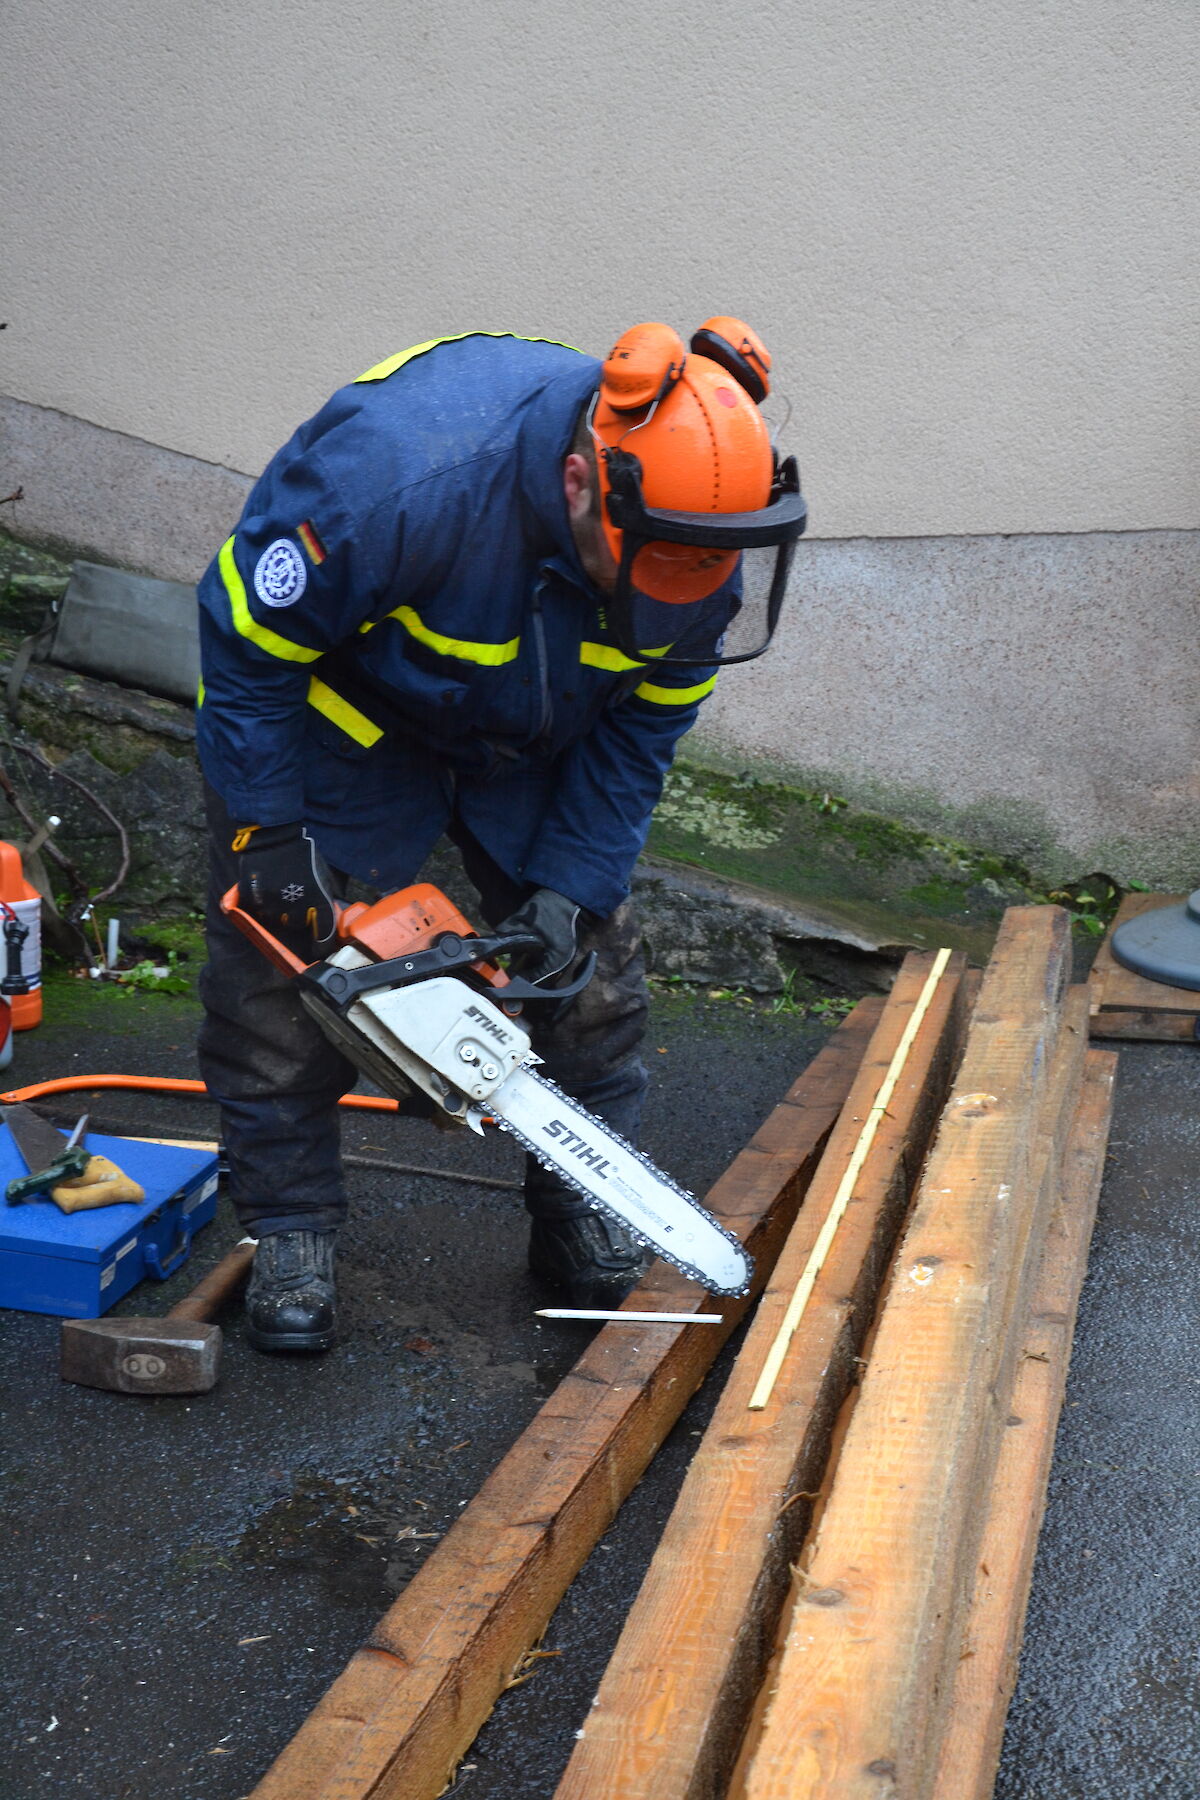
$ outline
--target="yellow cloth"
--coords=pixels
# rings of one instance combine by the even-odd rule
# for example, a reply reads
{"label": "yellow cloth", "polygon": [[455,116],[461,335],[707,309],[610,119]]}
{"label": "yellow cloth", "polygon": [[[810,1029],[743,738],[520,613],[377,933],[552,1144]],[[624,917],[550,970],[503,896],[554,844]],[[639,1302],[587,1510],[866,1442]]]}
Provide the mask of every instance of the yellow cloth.
{"label": "yellow cloth", "polygon": [[116,1203],[139,1203],[145,1199],[144,1189],[104,1156],[92,1155],[82,1174],[58,1185],[51,1192],[51,1197],[63,1212],[68,1214]]}

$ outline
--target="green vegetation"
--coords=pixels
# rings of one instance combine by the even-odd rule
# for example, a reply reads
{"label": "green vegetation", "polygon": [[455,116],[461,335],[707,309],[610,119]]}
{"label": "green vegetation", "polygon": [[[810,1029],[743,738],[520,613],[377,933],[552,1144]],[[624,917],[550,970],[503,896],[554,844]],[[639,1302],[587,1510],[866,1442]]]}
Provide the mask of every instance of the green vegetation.
{"label": "green vegetation", "polygon": [[126,968],[119,968],[110,978],[123,993],[136,989],[148,992],[171,993],[190,993],[192,984],[187,973],[181,971],[179,954],[172,950],[168,954],[165,974],[162,965],[147,959]]}
{"label": "green vegetation", "polygon": [[813,907],[835,923],[885,942],[946,943],[984,961],[1002,914],[1009,905],[1053,902],[1067,906],[1081,935],[1101,933],[1120,899],[1120,888],[1108,877],[1097,873],[1049,891],[1021,859],[982,850],[956,838],[925,831],[856,805],[826,790],[807,790],[747,774],[733,775],[682,761],[669,775],[652,827],[649,848],[654,855],[748,884],[785,904]]}
{"label": "green vegetation", "polygon": [[192,912],[183,918],[154,919],[139,921],[136,927],[136,942],[159,954],[160,961],[165,957],[168,962],[188,965],[186,972],[195,973],[206,958],[206,951],[202,915],[198,912]]}
{"label": "green vegetation", "polygon": [[857,1002],[854,997],[827,993],[815,982],[793,969],[787,972],[782,989],[777,993],[765,995],[737,985],[714,986],[701,982],[690,982],[680,975],[649,976],[649,985],[658,1000],[673,998],[694,1005],[703,1001],[722,1003],[757,1011],[764,1016],[785,1018],[834,1025],[849,1013]]}
{"label": "green vegetation", "polygon": [[[121,966],[111,975],[93,976],[81,957],[58,954],[48,948],[42,953],[47,1015],[76,1025],[97,1024],[116,1030],[135,1028],[139,1018],[160,1006],[163,996],[196,1004],[195,982],[206,955],[200,914],[193,913],[184,918],[124,920]],[[94,928],[85,927],[95,954],[103,941],[106,919],[101,915]]]}

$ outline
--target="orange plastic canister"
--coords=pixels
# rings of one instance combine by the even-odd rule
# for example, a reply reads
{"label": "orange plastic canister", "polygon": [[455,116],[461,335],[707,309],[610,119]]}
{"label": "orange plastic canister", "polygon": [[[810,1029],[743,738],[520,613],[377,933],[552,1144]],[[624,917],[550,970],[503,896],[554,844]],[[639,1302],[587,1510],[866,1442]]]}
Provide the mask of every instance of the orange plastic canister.
{"label": "orange plastic canister", "polygon": [[36,890],[25,878],[19,851],[12,843],[0,840],[0,940],[0,990],[11,1002],[13,1028],[18,1031],[29,1029],[40,1023],[42,1016],[41,969],[41,900]]}

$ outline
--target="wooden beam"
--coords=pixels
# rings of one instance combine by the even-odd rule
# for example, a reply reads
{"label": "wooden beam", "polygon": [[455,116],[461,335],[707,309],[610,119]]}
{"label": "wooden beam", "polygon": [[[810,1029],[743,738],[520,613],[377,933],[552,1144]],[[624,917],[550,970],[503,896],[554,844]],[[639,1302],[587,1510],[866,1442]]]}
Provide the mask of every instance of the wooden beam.
{"label": "wooden beam", "polygon": [[937,952],[932,966],[926,973],[920,993],[910,1008],[901,1037],[872,1100],[868,1105],[846,1165],[828,1205],[822,1224],[764,1360],[762,1370],[747,1403],[751,1410],[765,1409],[793,1338],[834,1243],[847,1208],[858,1191],[860,1177],[870,1155],[879,1127],[888,1116],[893,1094],[906,1069],[908,1058],[921,1024],[933,1001],[952,954],[947,947]]}
{"label": "wooden beam", "polygon": [[252,1800],[435,1800],[524,1654],[537,1640],[566,1589],[770,1273],[881,1013],[882,1000],[861,1002],[705,1198],[711,1210],[742,1237],[756,1258],[755,1288],[747,1299],[714,1302],[670,1266],[657,1262],[628,1302],[634,1307],[724,1311],[725,1326],[604,1327],[254,1790]]}
{"label": "wooden beam", "polygon": [[[846,1105],[697,1454],[560,1785],[556,1800],[673,1800],[723,1794],[788,1582],[789,1564],[803,1537],[808,1510],[802,1499],[821,1479],[833,1419],[855,1375],[856,1357],[961,1046],[956,1000],[964,959],[959,955],[930,991],[932,953],[907,956]],[[769,1395],[761,1409],[753,1406],[756,1385],[813,1252],[847,1187],[847,1174],[854,1174],[853,1188]],[[928,1008],[910,1036],[922,998]],[[908,1046],[902,1071],[895,1071],[898,1052]],[[863,1133],[869,1126],[873,1140],[863,1153]]]}
{"label": "wooden beam", "polygon": [[1015,908],[1006,913],[984,981],[959,1072],[925,1171],[811,1555],[761,1737],[745,1775],[747,1800],[923,1800],[930,1792],[936,1748],[974,1573],[983,1497],[995,1463],[1016,1361],[1014,1319],[1022,1319],[1055,1187],[1066,1127],[1074,1110],[1086,1040],[1086,992],[1075,989],[1064,1026],[1064,1000],[1071,959],[1069,921],[1060,908]]}
{"label": "wooden beam", "polygon": [[[1017,1376],[990,1495],[975,1576],[974,1593],[958,1658],[946,1735],[942,1738],[933,1800],[990,1800],[1006,1712],[1014,1683],[1021,1631],[1075,1314],[1102,1176],[1116,1062],[1114,1054],[1090,1049],[1085,1060],[1081,1092],[1064,1155],[1059,1199],[1051,1218],[1023,1335]],[[768,1698],[775,1687],[792,1617],[808,1579],[802,1550],[789,1601],[782,1614],[766,1682],[760,1690],[726,1800],[746,1800],[745,1774],[761,1736]],[[811,1539],[836,1475],[838,1448],[845,1438],[857,1391],[853,1389],[835,1427],[835,1444],[814,1511]]]}
{"label": "wooden beam", "polygon": [[1016,1681],[1018,1658],[1078,1305],[1104,1167],[1117,1060],[1115,1053],[1091,1050],[1086,1059],[1083,1086],[1064,1161],[1061,1194],[1050,1224],[1022,1343],[1022,1352],[978,1553],[973,1597],[957,1666],[947,1726],[941,1741],[933,1800],[990,1800],[1000,1757],[1007,1710]]}

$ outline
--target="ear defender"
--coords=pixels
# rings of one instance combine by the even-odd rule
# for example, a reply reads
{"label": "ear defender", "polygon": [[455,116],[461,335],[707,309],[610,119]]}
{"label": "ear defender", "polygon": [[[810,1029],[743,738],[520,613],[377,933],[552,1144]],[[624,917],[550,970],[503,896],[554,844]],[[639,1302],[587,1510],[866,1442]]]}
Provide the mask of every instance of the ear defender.
{"label": "ear defender", "polygon": [[[717,316],[706,320],[691,339],[690,348],[696,355],[705,357],[725,370],[758,405],[769,395],[771,358],[762,341],[743,321],[727,316]],[[664,330],[662,326],[639,329]]]}
{"label": "ear defender", "polygon": [[666,324],[650,322],[633,326],[619,338],[603,364],[600,385],[600,397],[615,412],[638,411],[661,399],[682,374],[687,360],[682,338]]}

